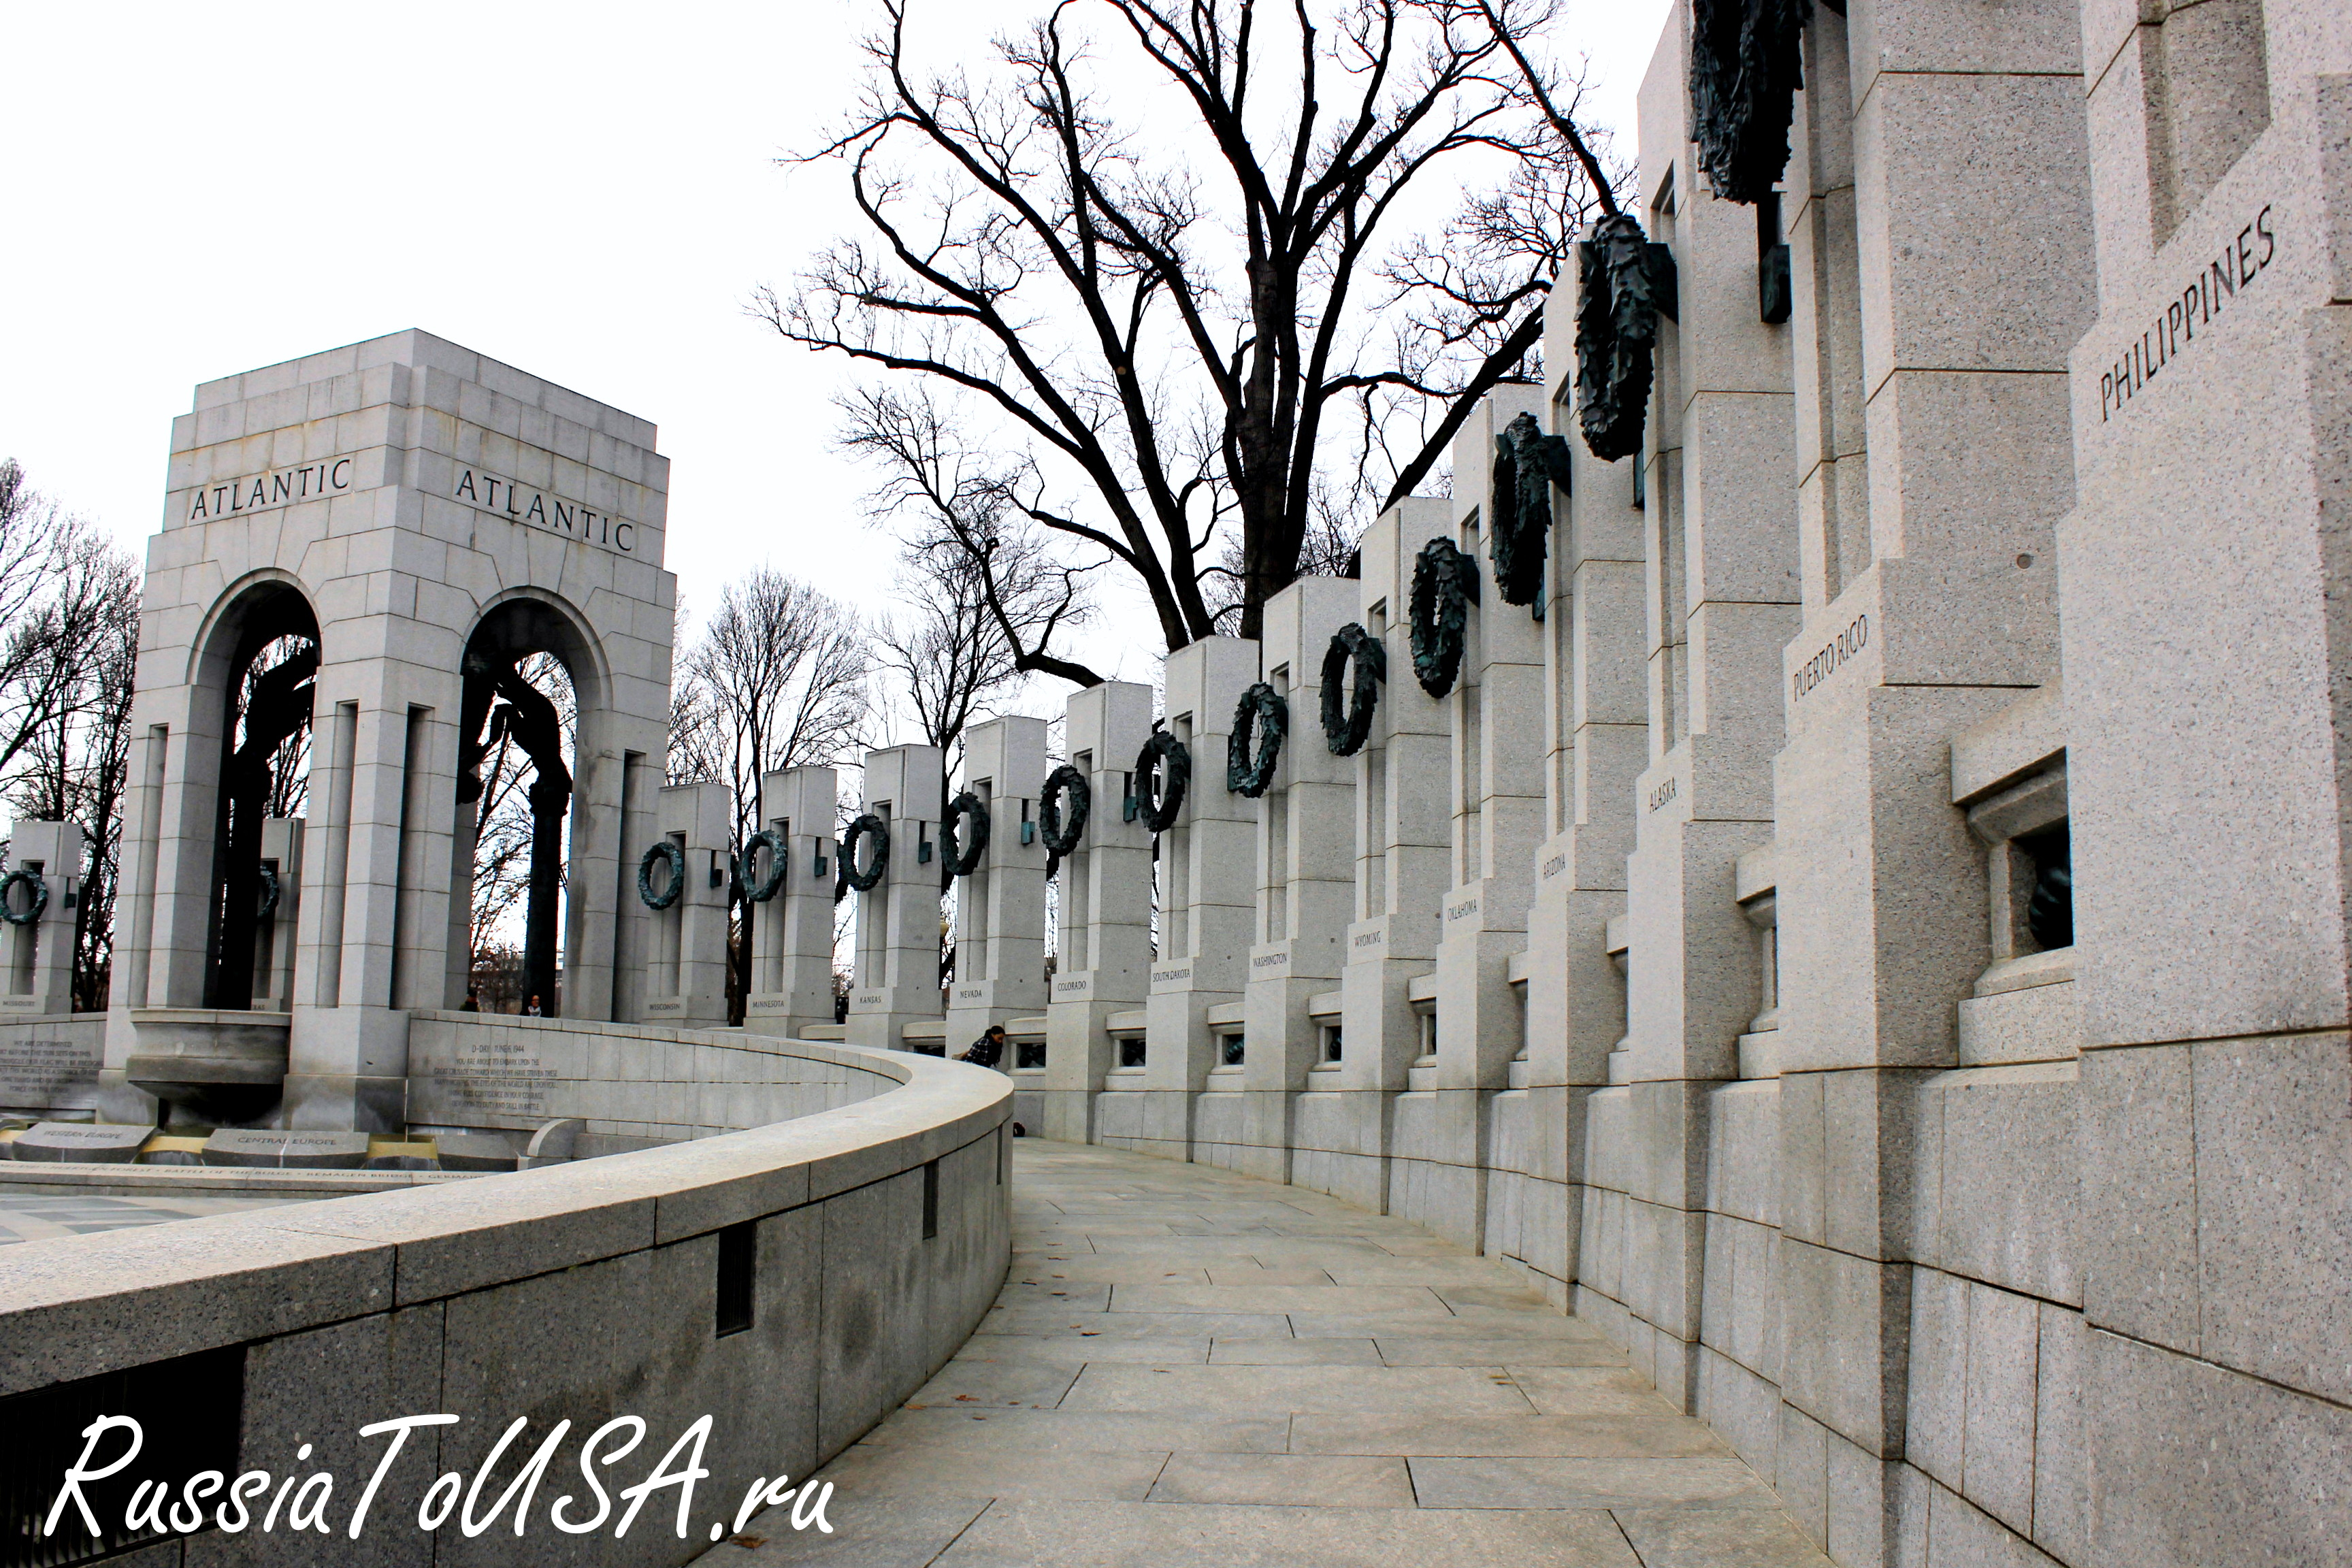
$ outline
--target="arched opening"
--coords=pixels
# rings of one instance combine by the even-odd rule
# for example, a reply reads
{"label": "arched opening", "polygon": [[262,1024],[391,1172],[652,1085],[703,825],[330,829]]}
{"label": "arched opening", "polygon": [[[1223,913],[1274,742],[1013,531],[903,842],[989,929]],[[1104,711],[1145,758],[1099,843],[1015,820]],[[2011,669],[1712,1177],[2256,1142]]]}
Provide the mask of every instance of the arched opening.
{"label": "arched opening", "polygon": [[205,1005],[221,1010],[250,1009],[261,994],[284,1005],[283,989],[266,978],[280,964],[293,933],[279,929],[280,874],[293,869],[269,860],[268,823],[298,818],[306,811],[315,678],[321,654],[317,617],[300,592],[272,583],[247,595],[221,633],[230,640],[221,676],[225,693]]}
{"label": "arched opening", "polygon": [[474,630],[463,657],[456,887],[465,889],[462,922],[453,921],[453,937],[464,957],[462,984],[467,1005],[482,1011],[562,1015],[569,891],[568,868],[579,717],[589,682],[583,646],[572,622],[546,604],[515,599],[495,607]]}

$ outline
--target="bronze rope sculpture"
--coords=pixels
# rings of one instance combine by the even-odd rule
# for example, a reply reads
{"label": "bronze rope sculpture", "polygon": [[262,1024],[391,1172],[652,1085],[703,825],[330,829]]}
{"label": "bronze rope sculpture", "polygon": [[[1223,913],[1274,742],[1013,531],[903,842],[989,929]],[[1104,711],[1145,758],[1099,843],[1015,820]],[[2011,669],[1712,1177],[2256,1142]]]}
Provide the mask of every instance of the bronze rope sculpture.
{"label": "bronze rope sculpture", "polygon": [[562,721],[552,701],[524,679],[515,663],[498,663],[469,656],[462,700],[458,799],[462,805],[478,803],[486,787],[479,774],[483,760],[501,739],[512,741],[532,763],[535,776],[528,793],[533,821],[525,929],[523,995],[540,997],[544,1015],[556,1016],[557,916],[562,877],[562,827],[574,782],[562,759]]}
{"label": "bronze rope sculpture", "polygon": [[509,666],[493,676],[493,684],[504,704],[492,718],[531,760],[536,773],[528,794],[534,821],[526,922],[524,994],[540,996],[545,1016],[557,1016],[559,1009],[556,988],[557,910],[562,869],[562,827],[572,789],[572,779],[562,758],[562,738],[560,720],[552,702]]}
{"label": "bronze rope sculpture", "polygon": [[284,661],[256,678],[243,714],[245,738],[227,759],[223,794],[224,830],[220,856],[218,921],[212,1006],[244,1009],[252,1005],[260,875],[261,834],[274,780],[273,762],[282,744],[310,723],[320,650],[311,641]]}

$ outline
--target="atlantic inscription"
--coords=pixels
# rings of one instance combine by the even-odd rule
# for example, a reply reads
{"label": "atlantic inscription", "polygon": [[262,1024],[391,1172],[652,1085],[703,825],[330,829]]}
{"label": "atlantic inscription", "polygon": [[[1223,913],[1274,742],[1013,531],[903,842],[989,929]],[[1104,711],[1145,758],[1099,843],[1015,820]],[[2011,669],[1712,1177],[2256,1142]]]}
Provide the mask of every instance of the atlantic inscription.
{"label": "atlantic inscription", "polygon": [[635,525],[589,508],[585,504],[561,499],[483,470],[461,468],[450,498],[523,524],[535,526],[624,552],[634,552]]}
{"label": "atlantic inscription", "polygon": [[347,492],[352,489],[354,458],[341,456],[299,467],[278,469],[195,489],[185,521],[210,521]]}

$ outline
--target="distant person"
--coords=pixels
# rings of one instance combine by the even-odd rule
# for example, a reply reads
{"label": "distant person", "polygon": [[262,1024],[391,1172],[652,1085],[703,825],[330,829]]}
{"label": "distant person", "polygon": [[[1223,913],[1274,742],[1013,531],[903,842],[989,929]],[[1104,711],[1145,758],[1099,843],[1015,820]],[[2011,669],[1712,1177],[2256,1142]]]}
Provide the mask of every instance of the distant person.
{"label": "distant person", "polygon": [[478,1013],[481,1009],[479,1000],[478,987],[469,986],[465,998],[460,1006],[459,1011]]}
{"label": "distant person", "polygon": [[1006,1038],[1004,1026],[992,1023],[981,1036],[957,1059],[990,1068],[995,1068],[1003,1057]]}
{"label": "distant person", "polygon": [[524,1016],[536,1017],[543,1015],[540,998],[538,994],[532,994],[524,1010]]}

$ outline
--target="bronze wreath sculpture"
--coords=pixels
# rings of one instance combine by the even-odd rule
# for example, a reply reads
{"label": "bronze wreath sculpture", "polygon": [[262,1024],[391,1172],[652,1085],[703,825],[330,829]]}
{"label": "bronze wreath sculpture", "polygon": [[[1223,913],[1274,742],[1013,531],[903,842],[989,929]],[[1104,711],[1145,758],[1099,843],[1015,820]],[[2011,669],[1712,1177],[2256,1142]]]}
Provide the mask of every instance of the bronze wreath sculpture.
{"label": "bronze wreath sculpture", "polygon": [[[1367,743],[1377,708],[1380,683],[1386,678],[1384,645],[1358,623],[1350,623],[1335,633],[1326,651],[1321,669],[1320,718],[1328,751],[1338,756],[1353,756]],[[1342,680],[1353,665],[1347,697],[1342,698]]]}
{"label": "bronze wreath sculpture", "polygon": [[[880,817],[866,812],[854,819],[845,832],[837,852],[841,879],[847,889],[860,892],[870,891],[881,882],[887,871],[890,845],[888,826]],[[863,872],[857,870],[856,857],[861,838],[870,837],[875,841],[875,853],[871,868]]]}
{"label": "bronze wreath sculpture", "polygon": [[1428,541],[1416,558],[1410,595],[1410,636],[1415,679],[1433,699],[1444,699],[1455,688],[1465,650],[1467,607],[1478,601],[1478,576],[1474,562],[1449,539],[1442,536]]}
{"label": "bronze wreath sculpture", "polygon": [[[1052,879],[1061,863],[1079,844],[1090,812],[1091,788],[1084,773],[1066,763],[1056,767],[1045,780],[1038,805],[1037,825],[1041,839],[1049,853],[1045,876]],[[1067,798],[1066,819],[1063,802]]]}
{"label": "bronze wreath sculpture", "polygon": [[[940,829],[940,849],[945,872],[951,877],[968,877],[979,868],[991,837],[992,827],[989,806],[969,789],[960,792],[950,804]],[[959,834],[957,825],[967,818],[971,824],[968,837]]]}
{"label": "bronze wreath sculpture", "polygon": [[[682,849],[674,842],[666,838],[655,843],[645,851],[637,869],[636,887],[641,902],[647,908],[657,910],[668,909],[679,900],[685,885],[685,858]],[[667,889],[656,895],[652,887],[652,869],[657,860],[667,863],[670,874]]]}
{"label": "bronze wreath sculpture", "polygon": [[[744,900],[755,903],[770,902],[782,889],[788,872],[788,847],[783,837],[772,828],[757,830],[745,839],[736,859],[739,881]],[[748,875],[755,861],[756,853],[762,846],[769,849],[772,864],[768,874],[754,883]]]}
{"label": "bronze wreath sculpture", "polygon": [[1697,148],[1696,161],[1717,198],[1753,205],[1772,195],[1789,159],[1793,96],[1802,86],[1801,32],[1811,13],[1811,0],[1692,0],[1688,88],[1692,138]]}
{"label": "bronze wreath sculpture", "polygon": [[1156,834],[1170,830],[1178,819],[1189,783],[1192,761],[1188,747],[1165,730],[1155,730],[1141,748],[1135,763],[1134,796],[1140,816],[1149,829]]}
{"label": "bronze wreath sculpture", "polygon": [[[22,927],[34,925],[41,917],[48,902],[48,892],[43,878],[26,868],[20,868],[0,878],[0,919],[10,924]],[[28,907],[20,914],[10,908],[9,900],[13,888],[21,884],[30,889]]]}
{"label": "bronze wreath sculpture", "polygon": [[1227,744],[1227,790],[1249,798],[1262,798],[1272,782],[1286,733],[1288,719],[1287,702],[1271,685],[1262,680],[1248,688],[1238,702]]}
{"label": "bronze wreath sculpture", "polygon": [[1637,218],[1621,212],[1596,221],[1591,238],[1578,244],[1580,295],[1576,317],[1577,399],[1580,426],[1589,449],[1604,462],[1639,454],[1653,375],[1652,359],[1660,305],[1658,269]]}
{"label": "bronze wreath sculpture", "polygon": [[1542,597],[1549,536],[1552,520],[1550,489],[1556,485],[1564,495],[1570,491],[1570,471],[1567,440],[1544,433],[1533,415],[1522,412],[1496,437],[1496,454],[1492,474],[1493,514],[1489,521],[1490,549],[1498,595],[1504,603],[1517,605],[1538,605]]}

